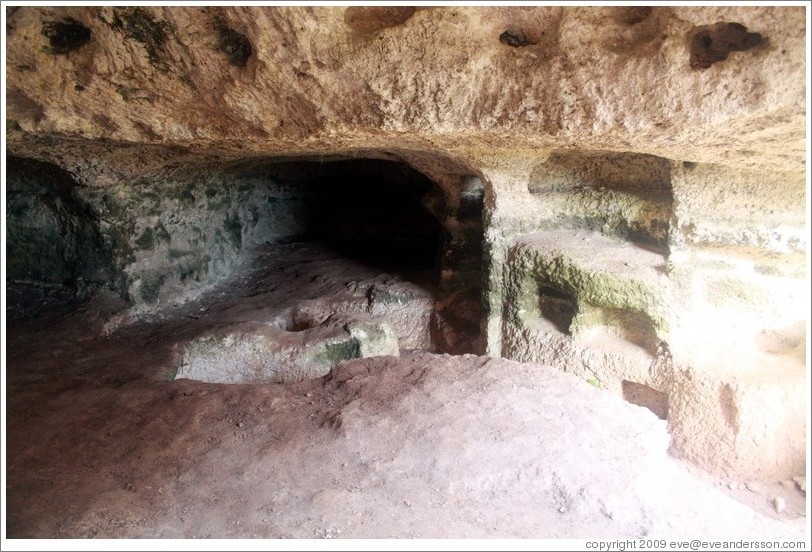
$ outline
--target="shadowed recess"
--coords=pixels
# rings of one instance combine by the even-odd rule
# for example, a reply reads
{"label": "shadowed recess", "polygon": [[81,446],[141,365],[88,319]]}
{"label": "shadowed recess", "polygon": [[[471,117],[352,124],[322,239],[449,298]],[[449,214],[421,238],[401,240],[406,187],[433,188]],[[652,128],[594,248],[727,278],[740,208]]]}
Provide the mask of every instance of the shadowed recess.
{"label": "shadowed recess", "polygon": [[67,18],[62,21],[43,21],[41,33],[49,39],[49,51],[53,54],[66,54],[81,47],[90,41],[92,32],[88,28],[78,21],[72,18]]}
{"label": "shadowed recess", "polygon": [[761,34],[747,31],[746,27],[738,23],[721,22],[716,24],[696,27],[689,33],[690,55],[690,67],[694,69],[705,69],[718,62],[726,59],[731,52],[749,50],[760,45],[764,40]]}

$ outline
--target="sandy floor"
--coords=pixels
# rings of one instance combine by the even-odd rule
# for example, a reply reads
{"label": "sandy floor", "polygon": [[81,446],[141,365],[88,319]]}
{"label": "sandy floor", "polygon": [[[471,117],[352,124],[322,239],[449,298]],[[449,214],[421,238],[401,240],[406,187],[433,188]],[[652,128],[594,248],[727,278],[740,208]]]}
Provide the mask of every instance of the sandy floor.
{"label": "sandy floor", "polygon": [[[14,318],[9,322],[7,350],[7,533],[10,538],[113,537],[422,538],[669,537],[806,539],[805,496],[794,487],[776,482],[751,482],[752,492],[741,482],[723,481],[696,473],[668,457],[666,424],[647,411],[549,367],[474,356],[453,356],[404,351],[401,357],[382,357],[341,362],[328,376],[294,384],[230,385],[172,379],[180,345],[207,328],[262,315],[262,302],[279,301],[271,292],[290,284],[278,283],[259,293],[255,277],[248,275],[209,297],[205,306],[191,304],[166,318],[125,325],[107,334],[101,330],[115,307],[98,298],[75,310],[54,306],[36,319]],[[771,508],[774,493],[784,496],[788,508],[779,516]]]}

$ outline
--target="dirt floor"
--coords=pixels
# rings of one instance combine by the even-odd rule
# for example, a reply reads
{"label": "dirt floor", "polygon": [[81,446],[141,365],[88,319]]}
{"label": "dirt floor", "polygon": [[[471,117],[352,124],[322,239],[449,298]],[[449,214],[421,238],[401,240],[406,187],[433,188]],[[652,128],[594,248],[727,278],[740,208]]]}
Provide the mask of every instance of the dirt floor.
{"label": "dirt floor", "polygon": [[[400,357],[378,357],[340,362],[327,376],[291,384],[218,384],[174,378],[183,343],[214,327],[275,316],[281,306],[312,299],[334,284],[384,276],[349,272],[337,262],[324,264],[324,259],[287,270],[287,276],[269,283],[266,272],[255,270],[168,315],[134,322],[112,313],[122,305],[100,296],[75,308],[54,303],[34,318],[7,309],[7,534],[9,538],[117,537],[140,538],[499,538],[678,537],[707,538],[806,539],[805,496],[794,483],[729,481],[703,475],[669,457],[667,427],[654,414],[551,367],[471,355],[455,356],[403,350]],[[323,290],[301,285],[313,280],[309,271],[322,275]],[[773,506],[778,495],[786,502],[781,514]]]}

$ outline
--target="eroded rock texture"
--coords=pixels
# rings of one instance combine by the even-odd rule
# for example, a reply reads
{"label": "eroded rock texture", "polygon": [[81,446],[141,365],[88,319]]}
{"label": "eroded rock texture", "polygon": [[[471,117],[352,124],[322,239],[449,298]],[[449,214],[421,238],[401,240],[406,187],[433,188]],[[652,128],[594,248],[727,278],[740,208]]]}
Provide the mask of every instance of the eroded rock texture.
{"label": "eroded rock texture", "polygon": [[[432,347],[549,363],[648,406],[668,420],[674,452],[714,471],[763,476],[798,475],[805,464],[805,254],[805,10],[794,7],[209,7],[22,7],[7,11],[7,140],[9,192],[22,194],[9,214],[8,247],[31,261],[9,273],[12,280],[53,284],[36,266],[61,261],[71,247],[76,261],[53,277],[66,282],[104,282],[136,311],[151,312],[195,297],[226,279],[261,246],[299,240],[330,222],[330,213],[350,213],[335,227],[360,241],[407,236],[411,245],[433,253]],[[62,235],[65,243],[45,245],[38,256],[25,243],[36,219],[43,236]],[[350,174],[325,161],[368,166]],[[69,189],[50,186],[46,173],[71,183]],[[48,164],[44,173],[29,169],[34,162]],[[399,176],[381,166],[395,162]]]}

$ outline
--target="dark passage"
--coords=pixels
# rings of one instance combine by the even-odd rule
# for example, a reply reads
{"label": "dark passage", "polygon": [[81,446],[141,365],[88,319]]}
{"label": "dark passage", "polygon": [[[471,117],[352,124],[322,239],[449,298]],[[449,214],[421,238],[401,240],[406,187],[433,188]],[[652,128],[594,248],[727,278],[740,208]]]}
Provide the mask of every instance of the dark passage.
{"label": "dark passage", "polygon": [[395,270],[436,268],[444,240],[441,219],[445,214],[442,193],[429,179],[405,165],[386,161],[362,160],[334,162],[326,166],[330,174],[320,175],[306,183],[309,207],[309,223],[308,234],[313,238],[327,242],[343,255]]}
{"label": "dark passage", "polygon": [[226,173],[229,181],[259,183],[267,188],[268,218],[272,221],[264,240],[272,244],[317,241],[324,242],[343,256],[368,263],[385,270],[432,270],[436,271],[444,246],[449,240],[444,231],[444,221],[447,214],[443,192],[430,179],[403,163],[371,159],[358,160],[277,162],[246,162]]}

